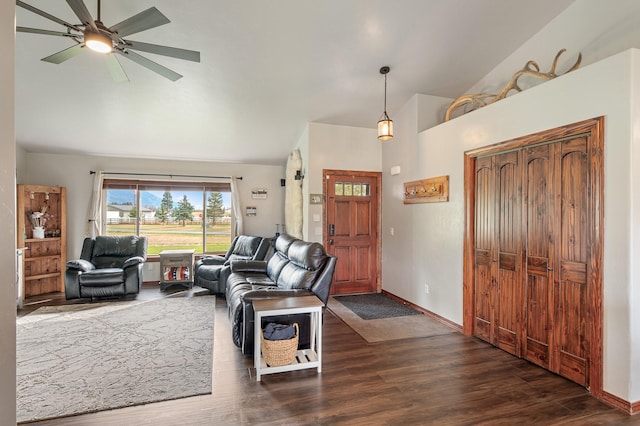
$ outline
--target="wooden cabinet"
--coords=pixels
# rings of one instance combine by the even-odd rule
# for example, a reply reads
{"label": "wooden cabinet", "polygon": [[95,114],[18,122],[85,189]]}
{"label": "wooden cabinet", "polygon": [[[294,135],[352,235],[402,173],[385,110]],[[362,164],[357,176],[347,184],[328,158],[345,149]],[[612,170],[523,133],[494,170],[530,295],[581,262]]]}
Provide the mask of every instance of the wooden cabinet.
{"label": "wooden cabinet", "polygon": [[[48,293],[64,291],[64,276],[66,261],[66,189],[62,187],[57,187],[37,185],[17,185],[17,246],[24,249],[23,254],[23,296],[28,297]],[[44,238],[34,238],[34,228],[31,217],[34,212],[43,212],[44,209]]]}

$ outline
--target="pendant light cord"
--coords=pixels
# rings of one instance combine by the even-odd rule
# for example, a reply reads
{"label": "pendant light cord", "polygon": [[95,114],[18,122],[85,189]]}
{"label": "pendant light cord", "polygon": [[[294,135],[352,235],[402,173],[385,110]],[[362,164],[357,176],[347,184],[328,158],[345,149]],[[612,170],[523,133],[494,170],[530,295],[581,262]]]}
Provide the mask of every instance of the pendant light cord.
{"label": "pendant light cord", "polygon": [[385,72],[385,83],[384,100],[384,112],[386,116],[386,111],[387,93],[387,74]]}

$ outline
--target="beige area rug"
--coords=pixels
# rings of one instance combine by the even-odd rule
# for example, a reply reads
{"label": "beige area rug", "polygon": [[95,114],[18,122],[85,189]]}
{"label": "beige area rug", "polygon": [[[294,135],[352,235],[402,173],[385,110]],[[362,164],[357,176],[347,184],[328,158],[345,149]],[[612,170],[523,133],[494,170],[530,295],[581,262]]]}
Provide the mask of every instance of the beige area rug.
{"label": "beige area rug", "polygon": [[432,337],[457,332],[454,328],[447,326],[424,314],[398,317],[364,320],[341,303],[330,296],[328,303],[328,309],[355,331],[369,343],[414,338]]}
{"label": "beige area rug", "polygon": [[212,387],[213,341],[215,306],[215,296],[197,296],[151,300],[78,304],[55,307],[42,307],[16,321],[17,421],[24,422],[104,410],[210,393]]}

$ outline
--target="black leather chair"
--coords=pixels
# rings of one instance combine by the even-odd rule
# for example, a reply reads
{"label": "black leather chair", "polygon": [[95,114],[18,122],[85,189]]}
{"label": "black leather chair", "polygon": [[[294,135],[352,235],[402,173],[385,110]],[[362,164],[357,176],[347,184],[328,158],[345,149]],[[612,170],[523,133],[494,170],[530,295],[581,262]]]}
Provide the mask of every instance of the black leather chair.
{"label": "black leather chair", "polygon": [[224,256],[212,255],[205,255],[197,261],[194,267],[194,284],[207,289],[213,294],[225,295],[227,279],[230,273],[230,265],[232,261],[239,260],[263,260],[270,251],[270,239],[256,236],[239,235],[234,238],[230,247]]}
{"label": "black leather chair", "polygon": [[66,299],[116,297],[139,293],[143,280],[142,271],[143,265],[146,260],[147,244],[147,238],[134,236],[98,236],[94,239],[88,237],[84,240],[80,259],[66,261],[65,288]]}

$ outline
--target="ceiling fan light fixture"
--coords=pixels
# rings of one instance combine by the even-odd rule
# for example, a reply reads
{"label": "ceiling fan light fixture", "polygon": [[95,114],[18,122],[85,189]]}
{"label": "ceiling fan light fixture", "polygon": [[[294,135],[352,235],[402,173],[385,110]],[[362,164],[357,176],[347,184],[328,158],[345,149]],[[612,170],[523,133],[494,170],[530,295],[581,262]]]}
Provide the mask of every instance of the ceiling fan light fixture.
{"label": "ceiling fan light fixture", "polygon": [[380,119],[377,124],[378,134],[378,139],[384,141],[393,139],[393,121],[389,117],[386,110],[387,86],[387,75],[390,71],[390,67],[384,66],[380,69],[380,73],[385,76],[384,103],[384,111]]}
{"label": "ceiling fan light fixture", "polygon": [[113,49],[113,45],[112,41],[110,37],[104,34],[92,31],[85,31],[84,41],[86,46],[92,50],[101,53],[110,53]]}

